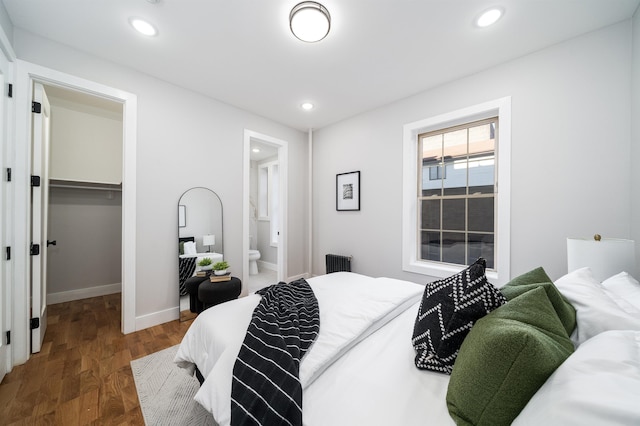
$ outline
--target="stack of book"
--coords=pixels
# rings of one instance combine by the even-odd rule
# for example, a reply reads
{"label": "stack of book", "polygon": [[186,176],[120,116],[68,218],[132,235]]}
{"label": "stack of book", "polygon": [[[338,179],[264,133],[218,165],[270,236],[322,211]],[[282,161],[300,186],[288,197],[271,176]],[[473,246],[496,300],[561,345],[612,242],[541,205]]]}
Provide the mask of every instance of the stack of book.
{"label": "stack of book", "polygon": [[229,272],[223,275],[213,275],[215,274],[210,275],[210,282],[218,282],[229,281],[231,280],[231,276]]}
{"label": "stack of book", "polygon": [[210,271],[206,271],[202,270],[201,271],[197,271],[196,274],[197,277],[206,277]]}

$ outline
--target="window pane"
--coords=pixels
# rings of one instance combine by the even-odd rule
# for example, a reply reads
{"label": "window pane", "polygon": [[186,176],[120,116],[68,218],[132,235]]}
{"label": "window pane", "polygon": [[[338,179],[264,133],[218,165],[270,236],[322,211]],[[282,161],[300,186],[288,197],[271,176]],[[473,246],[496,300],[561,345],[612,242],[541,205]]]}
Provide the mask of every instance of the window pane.
{"label": "window pane", "polygon": [[443,141],[444,145],[443,153],[445,166],[446,179],[443,180],[444,195],[457,195],[466,194],[467,178],[466,168],[467,148],[467,129],[463,129],[445,133]]}
{"label": "window pane", "polygon": [[443,230],[456,230],[465,231],[465,217],[466,213],[465,208],[465,199],[445,199],[443,202],[443,212],[442,216],[443,220]]}
{"label": "window pane", "polygon": [[421,225],[422,229],[440,229],[440,209],[441,199],[435,200],[426,200],[422,201],[421,206],[422,204]]}
{"label": "window pane", "polygon": [[495,156],[493,154],[472,158],[470,159],[468,163],[469,194],[480,193],[493,193],[495,178],[494,174],[495,166]]}
{"label": "window pane", "polygon": [[442,261],[444,262],[465,265],[465,237],[464,233],[457,233],[443,232],[442,243]]}
{"label": "window pane", "polygon": [[491,269],[495,269],[494,250],[494,236],[491,234],[468,234],[468,255],[469,263],[474,262],[477,258],[481,257],[485,259],[487,263],[487,268]]}
{"label": "window pane", "polygon": [[494,232],[494,197],[489,197],[485,198],[468,198],[468,227],[469,231]]}
{"label": "window pane", "polygon": [[495,149],[495,122],[493,122],[469,128],[469,155],[472,157],[481,153],[493,153]]}
{"label": "window pane", "polygon": [[[439,196],[441,192],[442,182],[438,177],[438,173],[437,169],[442,166],[442,134],[439,134],[421,138],[422,148],[422,154],[421,158],[422,164],[422,179],[421,194],[425,196],[435,194]],[[433,175],[435,169],[435,179]]]}
{"label": "window pane", "polygon": [[421,259],[424,260],[440,261],[440,232],[433,232],[421,231],[421,242],[420,247],[421,253]]}
{"label": "window pane", "polygon": [[443,195],[449,196],[450,195],[465,195],[466,193],[467,179],[466,158],[459,159],[451,158],[446,158],[444,162],[445,166],[445,171],[444,173],[446,177],[442,182],[443,190]]}

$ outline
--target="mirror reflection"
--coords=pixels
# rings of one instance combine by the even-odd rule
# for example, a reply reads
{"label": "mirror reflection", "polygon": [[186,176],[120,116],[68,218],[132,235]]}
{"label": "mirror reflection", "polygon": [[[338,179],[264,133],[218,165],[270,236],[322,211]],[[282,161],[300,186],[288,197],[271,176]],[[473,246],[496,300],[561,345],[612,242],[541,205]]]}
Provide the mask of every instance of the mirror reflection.
{"label": "mirror reflection", "polygon": [[217,194],[208,188],[197,187],[190,189],[183,193],[178,202],[178,256],[179,270],[180,320],[182,321],[194,318],[201,309],[197,296],[197,287],[192,284],[203,281],[196,278],[208,275],[215,263],[223,260],[223,214],[221,201]]}

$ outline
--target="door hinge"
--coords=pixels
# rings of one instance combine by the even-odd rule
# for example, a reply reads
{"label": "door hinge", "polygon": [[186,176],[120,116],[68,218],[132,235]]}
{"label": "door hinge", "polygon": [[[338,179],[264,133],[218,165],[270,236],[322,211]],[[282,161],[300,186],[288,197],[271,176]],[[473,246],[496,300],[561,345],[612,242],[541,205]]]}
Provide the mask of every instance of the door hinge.
{"label": "door hinge", "polygon": [[34,187],[40,187],[41,182],[40,184],[41,179],[40,176],[33,176],[32,174],[31,179],[31,186]]}
{"label": "door hinge", "polygon": [[7,182],[11,182],[12,178],[12,170],[11,168],[7,168],[6,171],[6,178]]}
{"label": "door hinge", "polygon": [[38,244],[34,244],[32,243],[30,247],[30,255],[34,256],[40,254],[40,245]]}
{"label": "door hinge", "polygon": [[13,90],[12,90],[13,88],[13,84],[9,83],[8,85],[8,89],[7,94],[9,98],[12,98],[13,92],[12,94]]}
{"label": "door hinge", "polygon": [[37,113],[37,114],[41,113],[41,103],[33,101],[32,104],[32,113]]}
{"label": "door hinge", "polygon": [[11,333],[10,331],[6,331],[6,345],[9,345],[11,342]]}
{"label": "door hinge", "polygon": [[32,318],[30,321],[30,326],[31,330],[38,329],[40,326],[40,318]]}
{"label": "door hinge", "polygon": [[9,246],[7,246],[5,250],[6,254],[6,260],[11,260],[11,247]]}

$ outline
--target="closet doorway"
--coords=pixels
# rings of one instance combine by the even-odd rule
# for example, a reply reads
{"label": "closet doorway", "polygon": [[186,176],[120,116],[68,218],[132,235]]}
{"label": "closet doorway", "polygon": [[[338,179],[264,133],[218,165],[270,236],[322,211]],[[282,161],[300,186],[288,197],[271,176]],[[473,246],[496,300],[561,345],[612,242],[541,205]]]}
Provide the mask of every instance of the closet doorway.
{"label": "closet doorway", "polygon": [[114,293],[121,291],[122,214],[122,154],[123,116],[122,104],[82,93],[51,86],[45,86],[51,105],[51,136],[50,159],[49,240],[56,241],[55,245],[49,247],[48,281],[50,302],[55,303]]}
{"label": "closet doorway", "polygon": [[[48,179],[41,179],[48,192],[48,203],[46,247],[42,247],[42,252],[47,254],[45,272],[46,292],[42,299],[44,304],[55,304],[122,292],[122,209],[123,107],[121,103],[60,87],[43,85],[51,108],[50,122]],[[38,345],[32,342],[32,352],[37,352]],[[46,317],[40,321],[46,325]]]}

